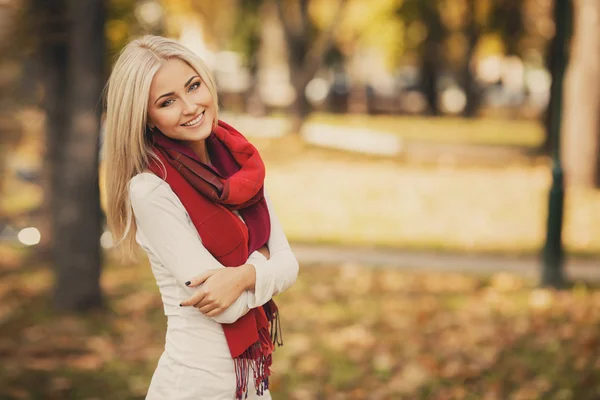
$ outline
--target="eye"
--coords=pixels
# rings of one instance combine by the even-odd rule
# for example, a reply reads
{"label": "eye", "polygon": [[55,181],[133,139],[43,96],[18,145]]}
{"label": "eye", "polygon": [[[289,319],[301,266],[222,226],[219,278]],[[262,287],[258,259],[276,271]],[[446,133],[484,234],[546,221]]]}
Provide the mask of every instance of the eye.
{"label": "eye", "polygon": [[192,91],[195,90],[200,87],[201,82],[199,81],[196,82],[191,85],[190,86],[188,90],[188,91]]}
{"label": "eye", "polygon": [[161,107],[166,107],[172,104],[174,101],[173,99],[169,99],[167,100],[161,104]]}

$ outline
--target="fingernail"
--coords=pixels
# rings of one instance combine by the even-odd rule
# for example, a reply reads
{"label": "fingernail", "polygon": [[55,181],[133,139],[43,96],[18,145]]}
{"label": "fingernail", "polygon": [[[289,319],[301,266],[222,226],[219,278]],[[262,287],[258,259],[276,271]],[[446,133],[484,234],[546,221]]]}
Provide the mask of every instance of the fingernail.
{"label": "fingernail", "polygon": [[189,286],[191,283],[191,281],[188,281],[184,283],[186,284],[184,285]]}
{"label": "fingernail", "polygon": [[182,307],[184,306],[180,303],[179,306]]}

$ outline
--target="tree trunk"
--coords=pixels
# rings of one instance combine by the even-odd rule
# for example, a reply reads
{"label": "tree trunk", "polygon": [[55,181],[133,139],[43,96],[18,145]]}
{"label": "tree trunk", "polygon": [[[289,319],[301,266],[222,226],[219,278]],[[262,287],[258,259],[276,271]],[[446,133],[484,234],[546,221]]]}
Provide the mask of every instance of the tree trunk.
{"label": "tree trunk", "polygon": [[438,116],[441,114],[439,105],[437,84],[439,73],[438,57],[439,53],[439,46],[435,41],[428,38],[424,45],[423,54],[421,58],[421,82],[420,84],[423,91],[429,107],[429,113],[434,116]]}
{"label": "tree trunk", "polygon": [[63,141],[67,126],[67,119],[68,111],[66,106],[68,47],[67,39],[68,35],[67,6],[66,0],[31,0],[30,6],[31,12],[35,15],[33,24],[37,31],[38,42],[37,49],[39,64],[39,72],[44,91],[42,105],[46,115],[45,126],[46,153],[44,159],[44,166],[41,177],[44,194],[43,214],[49,221],[49,231],[43,228],[41,245],[46,248],[42,253],[48,250],[54,260],[54,239],[56,235],[54,220],[55,211],[58,206],[54,197],[54,192],[58,189],[52,184],[61,177],[53,178],[56,174],[55,170],[61,151],[60,145]]}
{"label": "tree trunk", "polygon": [[[5,169],[8,154],[13,151],[21,137],[21,126],[15,117],[16,111],[15,97],[18,93],[16,89],[18,77],[16,64],[21,62],[21,54],[16,55],[18,43],[15,43],[15,20],[17,17],[14,7],[8,2],[0,5],[0,70],[4,71],[0,84],[0,91],[5,95],[0,97],[0,191],[4,186],[4,181],[7,175]],[[0,228],[1,230],[4,222],[0,219]]]}
{"label": "tree trunk", "polygon": [[[341,18],[334,19],[324,31],[317,35],[316,39],[312,39],[312,34],[315,29],[310,19],[309,12],[309,0],[301,0],[297,3],[279,1],[276,1],[279,17],[284,31],[288,49],[288,60],[291,73],[291,81],[296,93],[296,97],[291,109],[292,113],[292,133],[299,134],[303,123],[312,110],[311,104],[307,100],[305,93],[307,85],[314,77],[322,63],[325,55],[331,48],[333,41],[333,33],[340,22]],[[339,15],[342,11],[347,0],[340,0],[338,4]],[[283,3],[288,7],[298,6],[292,12],[286,11]],[[296,16],[295,21],[290,15]]]}
{"label": "tree trunk", "polygon": [[101,292],[99,283],[102,259],[100,240],[102,221],[99,196],[98,174],[99,154],[98,150],[101,106],[100,100],[103,86],[104,27],[105,13],[103,0],[70,0],[71,29],[69,39],[69,82],[68,86],[69,122],[66,136],[61,145],[62,150],[54,176],[53,186],[61,191],[55,191],[56,206],[55,211],[55,257],[57,277],[55,289],[55,300],[58,308],[68,310],[83,310],[101,305]]}
{"label": "tree trunk", "polygon": [[100,100],[104,77],[103,72],[104,58],[104,11],[103,0],[33,0],[34,11],[40,16],[40,41],[39,46],[44,86],[44,106],[47,116],[47,165],[50,170],[50,206],[52,214],[52,254],[56,277],[54,296],[55,304],[58,309],[68,311],[81,311],[100,306],[102,302],[99,282],[102,258],[99,239],[101,232],[101,216],[98,181],[98,140],[101,105]]}
{"label": "tree trunk", "polygon": [[429,107],[429,113],[435,117],[441,114],[439,105],[437,84],[439,75],[441,71],[440,67],[443,61],[442,59],[441,46],[446,33],[441,19],[439,10],[435,1],[418,0],[418,10],[420,17],[427,27],[427,35],[421,48],[421,62],[420,69],[421,77],[420,84],[423,91]]}
{"label": "tree trunk", "polygon": [[299,47],[294,50],[290,48],[291,58],[289,56],[291,73],[291,82],[295,92],[295,98],[291,108],[292,119],[291,132],[295,134],[300,134],[301,130],[306,118],[309,116],[313,108],[306,97],[306,88],[308,84],[308,80],[305,73],[302,68],[303,64],[297,59],[303,58],[302,51],[302,47]]}
{"label": "tree trunk", "polygon": [[600,49],[600,7],[600,3],[596,0],[574,0],[574,33],[572,41],[572,52],[565,82],[565,99],[563,129],[561,152],[562,152],[567,184],[572,186],[593,187],[599,184],[599,169],[600,104]]}
{"label": "tree trunk", "polygon": [[463,73],[464,89],[466,97],[466,104],[463,113],[464,117],[472,118],[475,117],[479,108],[479,93],[478,86],[472,71],[471,65],[475,51],[480,35],[480,31],[476,19],[476,9],[475,0],[469,0],[468,6],[469,10],[469,20],[467,24],[466,34],[468,42]]}
{"label": "tree trunk", "polygon": [[[553,116],[554,103],[556,100],[554,96],[556,81],[552,79],[550,88],[548,104],[544,113],[542,116],[542,121],[544,128],[544,140],[538,149],[537,148],[534,153],[550,155],[555,145],[555,141],[551,131],[551,123]],[[554,53],[555,42],[557,39],[555,34],[552,39],[548,43],[546,53],[546,68],[550,71],[554,63],[555,54]]]}

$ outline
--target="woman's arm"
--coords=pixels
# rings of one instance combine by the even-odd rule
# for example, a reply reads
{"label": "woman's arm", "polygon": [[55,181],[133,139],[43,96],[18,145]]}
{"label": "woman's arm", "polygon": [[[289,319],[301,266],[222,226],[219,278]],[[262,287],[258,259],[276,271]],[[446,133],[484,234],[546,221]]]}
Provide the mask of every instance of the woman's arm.
{"label": "woman's arm", "polygon": [[269,301],[272,297],[286,290],[296,281],[299,269],[299,264],[291,248],[268,195],[265,189],[265,194],[271,222],[271,232],[267,244],[270,257],[261,263],[258,262],[253,265],[256,272],[255,279],[255,283],[252,292],[249,296],[249,300],[248,307],[254,308],[262,305]]}
{"label": "woman's arm", "polygon": [[[209,270],[226,268],[217,261],[204,246],[198,233],[192,224],[183,206],[166,182],[153,175],[149,177],[139,176],[132,179],[130,186],[130,196],[138,231],[143,238],[143,242],[150,250],[172,274],[185,293],[190,297],[199,289],[188,288],[185,283],[195,276]],[[250,292],[244,290],[243,284],[237,285],[232,281],[232,288],[238,291],[236,300],[220,314],[212,317],[216,321],[220,323],[232,323],[248,312],[248,308]],[[262,255],[253,253],[249,259],[260,263]]]}
{"label": "woman's arm", "polygon": [[[268,302],[273,296],[286,290],[296,281],[299,267],[295,256],[291,250],[288,241],[276,215],[272,204],[266,193],[265,193],[271,224],[271,232],[266,246],[252,253],[246,265],[244,265],[243,282],[244,287],[250,291],[247,304],[249,308],[256,308]],[[229,271],[210,271],[192,279],[191,286],[195,286],[207,280],[217,286],[222,286],[224,282],[228,282]],[[198,301],[202,298],[202,293],[197,293],[192,300],[185,303],[186,305]],[[204,308],[205,301],[199,304]]]}

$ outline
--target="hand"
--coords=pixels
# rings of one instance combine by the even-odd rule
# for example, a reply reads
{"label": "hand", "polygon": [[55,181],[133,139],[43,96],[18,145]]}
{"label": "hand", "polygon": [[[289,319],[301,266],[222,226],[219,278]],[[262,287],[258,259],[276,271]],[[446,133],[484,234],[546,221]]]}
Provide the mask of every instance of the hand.
{"label": "hand", "polygon": [[202,285],[193,296],[182,302],[180,306],[192,306],[198,309],[204,314],[210,317],[218,315],[230,306],[241,294],[247,287],[250,280],[250,273],[254,273],[254,265],[246,264],[236,268],[221,268],[206,271],[185,284],[189,287],[195,287]]}

